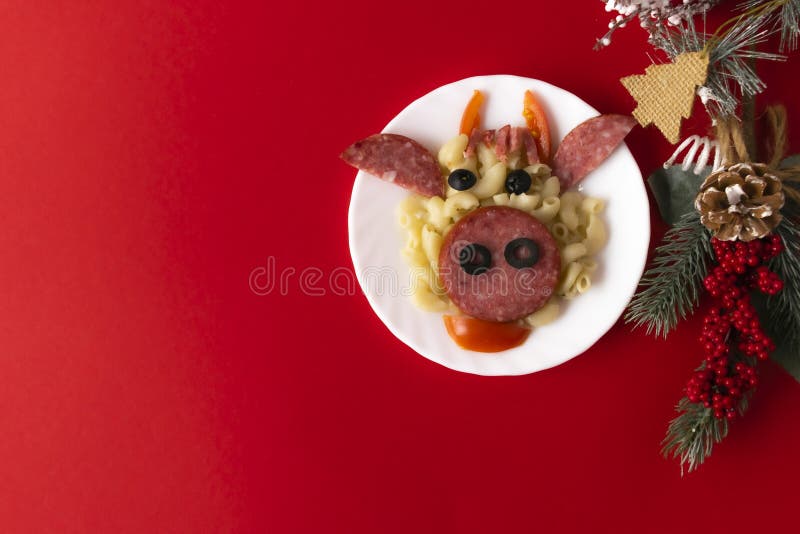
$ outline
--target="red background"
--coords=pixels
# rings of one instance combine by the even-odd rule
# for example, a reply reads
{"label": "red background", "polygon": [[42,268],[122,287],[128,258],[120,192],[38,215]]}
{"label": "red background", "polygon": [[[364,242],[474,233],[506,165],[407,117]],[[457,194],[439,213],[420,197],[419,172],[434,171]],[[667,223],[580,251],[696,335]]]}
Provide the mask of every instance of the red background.
{"label": "red background", "polygon": [[[762,382],[750,411],[699,472],[681,479],[677,463],[659,457],[659,444],[683,386],[698,360],[699,319],[687,321],[664,343],[620,323],[584,355],[551,370],[523,377],[487,378],[453,372],[421,358],[394,338],[372,313],[363,295],[303,296],[294,277],[286,294],[255,295],[248,287],[249,274],[273,256],[279,269],[319,267],[326,276],[339,266],[351,270],[345,218],[354,172],[336,157],[349,142],[377,131],[408,103],[440,85],[472,75],[506,73],[541,78],[573,92],[604,112],[631,112],[632,102],[617,80],[649,65],[644,33],[636,26],[620,31],[609,50],[593,52],[594,38],[604,32],[608,17],[600,1],[475,3],[401,2],[287,3],[189,2],[6,2],[0,10],[0,296],[0,520],[3,532],[363,532],[742,531],[790,528],[797,497],[800,385],[772,364],[762,365]],[[798,124],[796,58],[781,66],[760,65],[770,88],[761,102],[786,100],[792,124]],[[669,156],[669,145],[653,130],[636,129],[628,143],[645,175]],[[665,228],[654,214],[654,243]]]}

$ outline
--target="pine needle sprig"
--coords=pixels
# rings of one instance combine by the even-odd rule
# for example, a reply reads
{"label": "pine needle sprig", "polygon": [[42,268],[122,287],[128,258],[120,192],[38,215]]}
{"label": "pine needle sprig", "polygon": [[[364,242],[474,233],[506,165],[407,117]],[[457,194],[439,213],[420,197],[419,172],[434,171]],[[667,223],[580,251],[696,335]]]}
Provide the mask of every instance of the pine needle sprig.
{"label": "pine needle sprig", "polygon": [[776,338],[782,339],[792,352],[800,358],[800,226],[787,216],[775,230],[784,243],[784,251],[771,261],[770,267],[784,282],[783,289],[774,296],[769,297],[767,301],[768,324],[770,332]]}
{"label": "pine needle sprig", "polygon": [[764,0],[744,0],[738,7],[741,11],[746,12],[758,10],[762,12],[761,16],[767,20],[780,34],[780,51],[792,51],[797,49],[800,35],[800,0],[773,0],[769,2],[764,2]]}
{"label": "pine needle sprig", "polygon": [[609,25],[609,31],[598,41],[596,49],[608,45],[613,32],[638,15],[642,27],[648,32],[650,44],[666,53],[671,61],[684,52],[708,51],[709,57],[707,79],[697,92],[711,117],[715,119],[735,116],[741,100],[745,101],[764,91],[766,86],[753,67],[754,60],[784,61],[785,55],[758,49],[774,34],[781,33],[780,53],[797,48],[800,37],[800,0],[745,0],[737,6],[737,14],[717,27],[713,34],[698,31],[695,25],[696,17],[702,16],[705,26],[705,15],[719,1],[695,0],[648,2],[633,0],[617,0],[606,5],[607,10],[616,10],[620,13]]}
{"label": "pine needle sprig", "polygon": [[[711,455],[714,445],[721,442],[728,434],[729,427],[727,419],[714,417],[712,408],[705,407],[702,403],[692,403],[687,397],[683,397],[676,406],[676,410],[680,414],[670,422],[665,438],[662,442],[662,455],[667,458],[678,458],[681,466],[682,477],[685,469],[690,473],[702,464]],[[737,409],[741,416],[748,409],[750,395],[746,394],[740,401]]]}
{"label": "pine needle sprig", "polygon": [[678,2],[672,2],[668,0],[601,0],[605,5],[606,11],[617,11],[618,15],[607,24],[609,29],[603,37],[596,41],[595,51],[607,46],[611,43],[612,34],[617,30],[624,27],[634,19],[638,18],[640,26],[650,33],[658,25],[678,25],[682,21],[689,20],[698,15],[704,15],[722,0],[682,0]]}
{"label": "pine needle sprig", "polygon": [[777,17],[781,35],[780,46],[780,51],[793,51],[797,49],[800,36],[800,0],[790,0],[781,6],[777,14]]}
{"label": "pine needle sprig", "polygon": [[642,277],[639,291],[633,298],[625,316],[625,321],[634,323],[634,328],[644,326],[648,334],[653,333],[658,336],[666,337],[667,333],[675,327],[680,319],[684,318],[694,310],[698,303],[703,280],[707,271],[707,261],[712,255],[709,232],[700,222],[698,212],[692,211],[681,217],[671,229],[667,231],[660,246],[656,250],[656,256],[651,266]]}
{"label": "pine needle sprig", "polygon": [[707,79],[703,87],[698,91],[711,117],[724,117],[735,115],[740,97],[751,97],[763,91],[767,87],[749,63],[756,59],[775,61],[782,61],[786,59],[783,55],[756,49],[758,45],[764,43],[775,30],[770,27],[770,20],[765,17],[759,17],[733,26],[719,37],[698,32],[692,18],[677,26],[658,26],[654,27],[649,40],[653,46],[664,51],[671,60],[686,52],[695,52],[709,48],[709,66]]}
{"label": "pine needle sprig", "polygon": [[687,397],[682,397],[675,409],[680,414],[670,422],[666,436],[663,441],[662,455],[667,458],[678,458],[681,466],[681,475],[683,475],[685,466],[691,472],[704,462],[707,457],[711,454],[714,444],[721,442],[728,434],[728,424],[727,419],[719,419],[714,417],[712,409],[706,407],[701,403],[691,403]]}

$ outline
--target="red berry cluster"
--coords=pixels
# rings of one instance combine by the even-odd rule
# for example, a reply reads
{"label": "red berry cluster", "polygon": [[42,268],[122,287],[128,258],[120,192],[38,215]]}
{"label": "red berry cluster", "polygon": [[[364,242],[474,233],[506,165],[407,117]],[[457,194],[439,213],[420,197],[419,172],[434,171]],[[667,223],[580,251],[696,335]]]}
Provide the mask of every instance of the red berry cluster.
{"label": "red berry cluster", "polygon": [[744,356],[765,360],[775,347],[773,341],[764,333],[750,298],[750,291],[755,290],[773,296],[783,288],[783,281],[764,264],[782,252],[783,246],[780,236],[773,236],[748,242],[712,240],[712,247],[718,263],[703,281],[704,286],[713,297],[719,299],[719,305],[711,309],[705,319],[700,339],[705,355],[705,365],[692,376],[686,387],[687,397],[692,402],[702,403],[713,410],[714,417],[732,419],[736,416],[736,407],[745,393],[758,385],[755,367],[741,361],[731,362],[730,347],[734,344]]}
{"label": "red berry cluster", "polygon": [[752,272],[749,278],[748,282],[750,286],[757,289],[763,293],[770,295],[775,295],[783,289],[783,282],[777,274],[773,272],[767,267],[762,265]]}

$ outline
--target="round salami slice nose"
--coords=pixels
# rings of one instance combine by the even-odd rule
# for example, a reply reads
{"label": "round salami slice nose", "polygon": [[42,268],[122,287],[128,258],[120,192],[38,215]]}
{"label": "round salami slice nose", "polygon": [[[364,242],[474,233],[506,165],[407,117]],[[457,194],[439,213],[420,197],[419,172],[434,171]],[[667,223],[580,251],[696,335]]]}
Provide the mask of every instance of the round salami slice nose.
{"label": "round salami slice nose", "polygon": [[458,221],[445,237],[439,257],[439,276],[448,296],[463,313],[486,321],[505,322],[520,319],[541,308],[551,296],[560,274],[560,255],[555,241],[545,226],[532,216],[520,210],[508,207],[493,206],[479,208]]}

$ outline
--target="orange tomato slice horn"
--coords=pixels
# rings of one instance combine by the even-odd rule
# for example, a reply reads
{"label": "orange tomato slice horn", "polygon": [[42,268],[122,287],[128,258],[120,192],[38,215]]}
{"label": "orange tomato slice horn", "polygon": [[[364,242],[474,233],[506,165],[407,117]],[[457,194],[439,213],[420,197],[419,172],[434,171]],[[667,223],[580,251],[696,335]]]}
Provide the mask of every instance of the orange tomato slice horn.
{"label": "orange tomato slice horn", "polygon": [[474,129],[480,129],[480,116],[479,111],[484,99],[483,95],[479,90],[474,90],[473,94],[463,112],[460,125],[459,133],[461,134],[470,135]]}
{"label": "orange tomato slice horn", "polygon": [[543,108],[532,91],[527,90],[524,96],[523,117],[525,118],[527,126],[536,141],[539,153],[540,160],[546,164],[550,163],[552,147],[549,127],[545,113]]}

